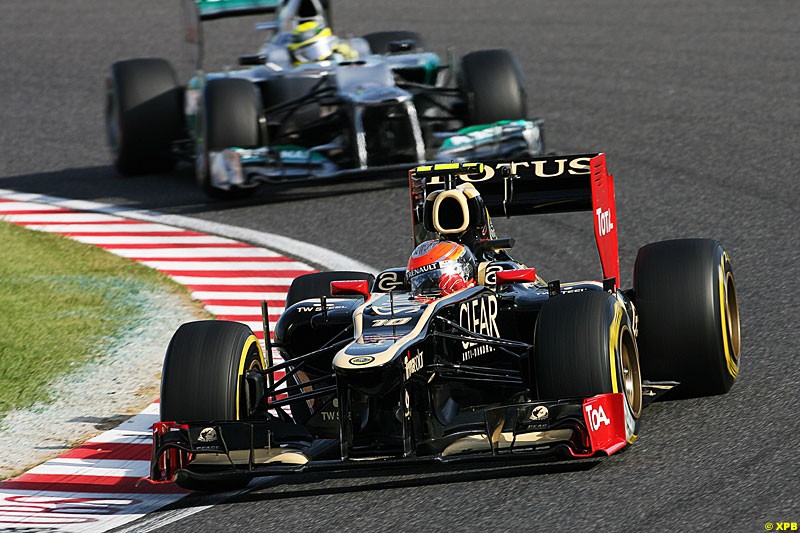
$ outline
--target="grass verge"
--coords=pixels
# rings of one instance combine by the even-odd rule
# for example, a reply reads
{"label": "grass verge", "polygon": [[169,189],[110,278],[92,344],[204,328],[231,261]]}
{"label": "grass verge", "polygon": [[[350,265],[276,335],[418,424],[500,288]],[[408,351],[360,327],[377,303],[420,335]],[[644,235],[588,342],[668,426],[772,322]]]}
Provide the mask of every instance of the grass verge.
{"label": "grass verge", "polygon": [[192,302],[187,291],[156,271],[93,246],[80,243],[61,236],[26,229],[0,221],[0,383],[0,419],[10,409],[29,406],[36,402],[50,400],[46,384],[58,375],[79,369],[84,364],[102,357],[104,348],[136,325],[147,314],[147,293],[166,291],[184,296],[188,304],[200,309],[200,303]]}

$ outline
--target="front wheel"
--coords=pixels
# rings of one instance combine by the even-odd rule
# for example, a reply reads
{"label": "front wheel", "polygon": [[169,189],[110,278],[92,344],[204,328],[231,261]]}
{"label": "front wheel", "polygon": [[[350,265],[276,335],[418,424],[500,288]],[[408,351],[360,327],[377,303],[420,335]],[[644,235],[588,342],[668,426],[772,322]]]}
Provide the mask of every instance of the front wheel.
{"label": "front wheel", "polygon": [[254,187],[240,187],[233,185],[228,188],[223,188],[215,185],[211,178],[212,153],[231,148],[256,148],[262,144],[261,133],[261,101],[256,89],[249,80],[233,78],[221,78],[208,81],[204,89],[199,121],[201,133],[197,141],[197,156],[196,173],[198,183],[209,196],[220,199],[241,198],[254,192]]}
{"label": "front wheel", "polygon": [[543,305],[535,328],[533,368],[534,381],[540,400],[556,400],[568,398],[585,398],[604,393],[624,393],[628,411],[634,420],[639,418],[642,407],[642,388],[636,340],[623,305],[609,293],[597,291],[560,295],[552,298]]}
{"label": "front wheel", "polygon": [[634,268],[634,301],[639,313],[639,342],[641,350],[643,375],[647,379],[657,381],[667,380],[680,382],[674,395],[685,397],[715,395],[727,392],[738,377],[741,346],[739,308],[730,258],[718,241],[707,239],[680,239],[649,244],[639,249]]}
{"label": "front wheel", "polygon": [[160,411],[161,420],[182,422],[240,420],[247,419],[247,408],[242,378],[248,370],[265,368],[265,361],[260,344],[250,328],[241,323],[217,320],[184,323],[174,334],[166,353],[162,374]]}
{"label": "front wheel", "polygon": [[[167,350],[162,372],[160,415],[161,421],[200,422],[246,420],[248,416],[244,376],[248,370],[264,369],[266,365],[260,344],[250,328],[242,324],[234,322],[209,320],[183,324],[174,334]],[[230,490],[245,486],[249,480],[245,478],[237,478],[223,483],[191,479],[185,476],[179,476],[176,481],[181,487],[191,490],[213,491]]]}

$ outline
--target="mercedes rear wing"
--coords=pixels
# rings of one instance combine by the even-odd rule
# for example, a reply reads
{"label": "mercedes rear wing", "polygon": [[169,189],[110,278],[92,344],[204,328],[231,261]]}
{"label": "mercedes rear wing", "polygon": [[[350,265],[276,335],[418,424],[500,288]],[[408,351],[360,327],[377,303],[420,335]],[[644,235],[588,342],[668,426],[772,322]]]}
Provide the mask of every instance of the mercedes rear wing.
{"label": "mercedes rear wing", "polygon": [[316,19],[332,27],[330,0],[182,0],[183,12],[184,40],[193,48],[194,62],[197,69],[202,69],[203,43],[202,22],[227,18],[276,13],[276,19],[256,24],[256,30],[291,32],[299,21]]}
{"label": "mercedes rear wing", "polygon": [[271,13],[275,12],[281,4],[283,0],[192,0],[191,3],[195,5],[197,10],[198,18],[202,21],[233,17],[262,14]]}
{"label": "mercedes rear wing", "polygon": [[445,189],[454,189],[460,185],[470,184],[477,189],[489,215],[510,217],[522,215],[582,211],[593,211],[595,236],[604,276],[615,280],[615,287],[619,286],[618,240],[613,178],[607,171],[605,153],[588,153],[584,154],[537,157],[521,161],[497,161],[485,163],[449,163],[421,166],[409,171],[412,217],[412,234],[417,245],[418,226],[422,226],[425,199],[433,192]]}

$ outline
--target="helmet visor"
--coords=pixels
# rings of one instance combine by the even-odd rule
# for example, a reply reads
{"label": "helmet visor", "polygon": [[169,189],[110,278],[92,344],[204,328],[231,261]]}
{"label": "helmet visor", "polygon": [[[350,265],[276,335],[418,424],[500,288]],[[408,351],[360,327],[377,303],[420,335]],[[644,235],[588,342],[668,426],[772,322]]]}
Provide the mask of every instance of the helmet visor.
{"label": "helmet visor", "polygon": [[321,61],[330,57],[333,53],[334,41],[334,37],[323,37],[307,44],[293,51],[294,56],[296,61],[300,63]]}
{"label": "helmet visor", "polygon": [[465,266],[458,261],[442,261],[426,267],[420,268],[418,273],[410,272],[409,279],[412,294],[416,296],[433,297],[445,296],[459,290],[473,285],[470,274]]}

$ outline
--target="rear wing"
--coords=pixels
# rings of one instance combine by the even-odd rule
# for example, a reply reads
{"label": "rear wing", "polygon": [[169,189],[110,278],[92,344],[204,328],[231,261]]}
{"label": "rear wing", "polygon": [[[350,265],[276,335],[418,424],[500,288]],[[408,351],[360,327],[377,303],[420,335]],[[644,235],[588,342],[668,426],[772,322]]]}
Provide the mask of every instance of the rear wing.
{"label": "rear wing", "polygon": [[192,0],[192,3],[196,6],[198,18],[202,21],[233,17],[271,13],[275,12],[281,6],[282,0]]}
{"label": "rear wing", "polygon": [[299,21],[317,19],[325,22],[329,27],[332,26],[330,0],[182,0],[183,12],[184,40],[191,46],[196,69],[202,69],[203,43],[202,22],[227,18],[276,13],[275,19],[268,22],[259,23],[255,29],[283,32],[291,32]]}
{"label": "rear wing", "polygon": [[409,172],[412,215],[412,234],[415,242],[426,232],[417,230],[423,223],[423,209],[425,198],[434,191],[453,188],[469,183],[478,190],[489,215],[510,217],[522,215],[582,211],[592,211],[595,237],[604,277],[615,279],[615,287],[619,286],[618,240],[613,178],[607,171],[605,153],[588,153],[584,154],[537,157],[523,161],[480,163],[455,163],[420,166]]}

